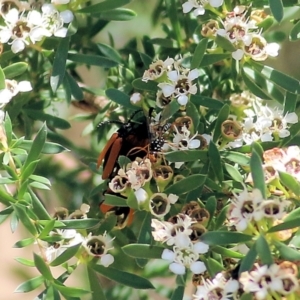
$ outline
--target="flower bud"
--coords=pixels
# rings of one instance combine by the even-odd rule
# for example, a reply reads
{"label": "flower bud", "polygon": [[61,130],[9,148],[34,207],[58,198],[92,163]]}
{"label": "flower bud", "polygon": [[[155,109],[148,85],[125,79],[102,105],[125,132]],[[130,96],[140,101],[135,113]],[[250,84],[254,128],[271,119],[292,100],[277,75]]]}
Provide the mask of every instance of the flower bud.
{"label": "flower bud", "polygon": [[238,123],[238,122],[231,120],[227,120],[222,123],[221,128],[222,135],[226,140],[233,141],[237,139],[241,136],[242,132],[242,128]]}
{"label": "flower bud", "polygon": [[210,215],[207,209],[203,208],[199,208],[192,211],[190,217],[195,220],[197,221],[197,223],[201,224],[205,226],[206,226],[209,220],[210,216]]}
{"label": "flower bud", "polygon": [[210,20],[210,21],[202,26],[201,35],[204,37],[215,37],[216,35],[217,30],[219,29],[219,25],[217,21],[213,20]]}
{"label": "flower bud", "polygon": [[190,216],[193,210],[198,209],[200,208],[199,203],[195,201],[192,201],[184,205],[182,209],[181,208],[181,213],[186,214],[186,215]]}
{"label": "flower bud", "polygon": [[68,209],[67,209],[63,207],[57,207],[59,208],[55,208],[55,212],[53,216],[54,219],[59,220],[63,220],[67,219],[67,218],[69,214],[69,213]]}
{"label": "flower bud", "polygon": [[178,200],[178,196],[171,194],[168,197],[166,194],[162,193],[156,193],[152,195],[150,199],[150,210],[152,214],[158,217],[162,217],[166,215],[170,210],[171,204],[173,204]]}
{"label": "flower bud", "polygon": [[189,228],[192,229],[192,232],[189,237],[190,237],[191,241],[193,242],[197,242],[201,240],[201,238],[202,234],[203,234],[207,231],[205,227],[202,225],[198,223],[196,224],[194,224]]}
{"label": "flower bud", "polygon": [[155,167],[153,173],[153,177],[159,187],[159,190],[163,191],[166,186],[170,183],[174,175],[173,170],[170,166],[157,166],[159,167]]}

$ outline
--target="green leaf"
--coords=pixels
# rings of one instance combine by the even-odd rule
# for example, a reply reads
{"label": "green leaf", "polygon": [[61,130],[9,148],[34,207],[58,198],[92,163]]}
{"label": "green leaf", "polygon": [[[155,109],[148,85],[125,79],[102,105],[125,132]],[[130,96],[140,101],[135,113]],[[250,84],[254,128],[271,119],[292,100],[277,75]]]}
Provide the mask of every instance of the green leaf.
{"label": "green leaf", "polygon": [[224,179],[223,168],[221,160],[220,154],[216,146],[213,142],[210,142],[209,145],[208,149],[209,159],[211,165],[216,177],[217,177],[220,184],[222,184]]}
{"label": "green leaf", "polygon": [[291,219],[293,220],[286,221],[278,225],[271,227],[268,231],[269,233],[276,232],[289,229],[293,229],[299,227],[300,225],[300,219]]}
{"label": "green leaf", "polygon": [[278,86],[272,82],[273,81],[268,78],[270,77],[263,76],[263,75],[259,70],[255,69],[253,65],[254,61],[249,61],[249,63],[245,63],[244,67],[243,68],[244,73],[248,76],[252,83],[259,87],[263,93],[261,96],[253,90],[250,90],[257,96],[267,100],[270,99],[274,99],[280,103],[282,104],[283,103],[284,95],[282,94],[282,90],[278,88]]}
{"label": "green leaf", "polygon": [[285,96],[284,101],[284,115],[289,112],[294,112],[296,111],[297,97],[299,95],[290,93],[287,90]]}
{"label": "green leaf", "polygon": [[234,163],[236,163],[242,166],[249,166],[250,161],[250,157],[249,156],[239,152],[233,151],[222,151],[221,154],[221,156],[225,158]]}
{"label": "green leaf", "polygon": [[180,195],[191,191],[195,189],[196,189],[204,184],[206,177],[207,176],[199,174],[195,174],[190,176],[189,176],[175,183],[167,188],[166,189],[164,192],[167,194],[174,193],[172,194]]}
{"label": "green leaf", "polygon": [[68,54],[70,38],[66,37],[61,39],[55,52],[55,56],[54,57],[52,74],[50,78],[50,84],[53,92],[55,92],[63,81],[65,74],[66,66],[66,62]]}
{"label": "green leaf", "polygon": [[292,41],[296,41],[300,39],[300,21],[298,21],[293,27],[291,30],[289,37],[290,40]]}
{"label": "green leaf", "polygon": [[224,257],[228,257],[233,258],[240,259],[245,257],[245,255],[238,252],[233,251],[227,248],[226,248],[219,246],[214,246],[212,249],[213,252],[220,254]]}
{"label": "green leaf", "polygon": [[28,179],[29,176],[34,172],[37,165],[39,161],[40,160],[35,160],[37,161],[31,161],[33,162],[29,163],[25,169],[22,169],[20,176],[20,178],[21,178],[23,182]]}
{"label": "green leaf", "polygon": [[28,64],[24,62],[17,62],[19,63],[15,63],[11,64],[3,69],[3,71],[5,75],[6,78],[11,79],[18,76],[23,74],[23,73],[27,71],[28,67]]}
{"label": "green leaf", "polygon": [[34,253],[34,262],[36,267],[41,274],[42,274],[44,278],[50,281],[54,280],[53,279],[49,266],[46,264],[42,257]]}
{"label": "green leaf", "polygon": [[28,208],[22,205],[18,204],[13,204],[13,207],[19,219],[26,228],[31,234],[35,236],[37,233],[36,227],[34,226],[33,221],[29,218],[28,209]]}
{"label": "green leaf", "polygon": [[229,54],[206,54],[204,55],[202,60],[200,64],[200,67],[204,67],[215,64],[216,63],[224,60],[231,57],[231,56],[230,52]]}
{"label": "green leaf", "polygon": [[252,62],[252,64],[256,70],[262,74],[265,77],[284,89],[292,93],[299,93],[300,91],[300,84],[298,80],[276,70],[268,66],[257,63]]}
{"label": "green leaf", "polygon": [[300,218],[300,207],[294,209],[284,218],[284,222],[285,222],[296,219]]}
{"label": "green leaf", "polygon": [[122,61],[122,58],[118,51],[116,50],[112,47],[106,44],[101,43],[97,43],[97,46],[98,48],[102,53],[103,54],[109,58],[119,63],[123,62]]}
{"label": "green leaf", "polygon": [[283,9],[283,5],[282,0],[269,0],[269,3],[270,9],[274,17],[277,21],[278,22],[280,22],[283,18],[284,13]]}
{"label": "green leaf", "polygon": [[73,97],[77,100],[83,100],[84,98],[84,96],[81,87],[79,86],[77,81],[67,72],[65,72],[65,76],[64,78],[67,82],[69,86],[70,90],[71,93]]}
{"label": "green leaf", "polygon": [[119,90],[110,88],[112,89],[107,89],[105,93],[106,93],[106,96],[116,103],[127,108],[132,109],[136,109],[136,107],[135,106],[131,104],[129,96],[123,92]]}
{"label": "green leaf", "polygon": [[225,163],[224,166],[226,170],[233,180],[237,181],[238,182],[244,182],[244,178],[243,177],[239,172],[236,167],[232,166],[232,165]]}
{"label": "green leaf", "polygon": [[122,248],[123,252],[129,256],[131,257],[138,258],[143,258],[150,259],[157,258],[161,258],[162,253],[165,248],[158,246],[154,246],[146,244],[142,245],[143,244],[130,244],[123,247]]}
{"label": "green leaf", "polygon": [[190,101],[189,101],[186,106],[186,110],[187,116],[189,116],[192,120],[194,128],[198,128],[200,121],[199,111],[198,110],[196,106]]}
{"label": "green leaf", "polygon": [[99,224],[100,220],[98,219],[78,219],[73,220],[64,220],[60,222],[66,226],[57,226],[57,228],[70,229],[86,229],[91,228]]}
{"label": "green leaf", "polygon": [[265,182],[264,173],[262,166],[262,162],[260,157],[258,153],[253,149],[250,161],[250,165],[252,178],[254,186],[254,188],[255,188],[259,189],[264,199],[266,198],[266,186]]}
{"label": "green leaf", "polygon": [[194,69],[199,67],[202,60],[205,52],[207,48],[208,39],[207,38],[203,38],[198,44],[194,52],[191,63],[191,69]]}
{"label": "green leaf", "polygon": [[31,198],[33,210],[37,217],[41,220],[41,219],[46,221],[44,222],[46,222],[44,226],[47,224],[48,220],[52,219],[51,218],[49,214],[41,201],[37,196],[32,190],[33,189],[29,189],[29,191]]}
{"label": "green leaf", "polygon": [[27,238],[22,240],[21,240],[15,243],[13,247],[16,248],[22,248],[32,244],[37,240],[34,238]]}
{"label": "green leaf", "polygon": [[134,274],[122,271],[109,267],[105,267],[101,265],[99,265],[93,264],[95,265],[90,265],[91,268],[102,275],[107,278],[115,281],[123,285],[131,287],[137,289],[152,289],[154,288],[150,281],[144,278]]}
{"label": "green leaf", "polygon": [[237,232],[217,231],[209,231],[211,232],[207,232],[202,235],[201,236],[201,241],[209,245],[227,245],[233,243],[244,243],[252,240],[252,236],[244,234]]}
{"label": "green leaf", "polygon": [[10,145],[12,140],[12,125],[11,120],[8,113],[5,113],[4,126],[6,136],[8,145]]}
{"label": "green leaf", "polygon": [[44,184],[47,185],[51,186],[51,184],[50,180],[42,176],[35,175],[31,175],[29,178],[34,181],[36,181]]}
{"label": "green leaf", "polygon": [[55,223],[55,219],[50,219],[52,220],[46,221],[46,222],[43,229],[39,235],[39,239],[42,239],[49,235],[50,231],[53,230]]}
{"label": "green leaf", "polygon": [[245,257],[241,260],[241,262],[239,270],[239,275],[243,272],[251,270],[256,260],[257,254],[256,248],[256,244],[254,243],[247,253]]}
{"label": "green leaf", "polygon": [[161,118],[161,122],[165,122],[164,121],[169,119],[170,117],[174,116],[176,112],[180,109],[180,105],[179,105],[178,101],[174,100],[169,103],[169,104],[165,106],[163,112],[162,110]]}
{"label": "green leaf", "polygon": [[107,0],[100,3],[98,3],[94,5],[90,5],[82,9],[78,10],[79,13],[86,13],[90,14],[97,13],[101,13],[105,11],[111,10],[125,5],[129,3],[130,3],[131,0]]}
{"label": "green leaf", "polygon": [[245,66],[244,68],[242,68],[241,72],[243,80],[248,89],[256,96],[263,99],[269,100],[270,98],[270,96],[265,93],[265,92],[261,86],[261,82],[254,80],[249,76],[248,75],[245,70],[246,70]]}
{"label": "green leaf", "polygon": [[97,300],[102,299],[100,300],[105,300],[107,299],[102,288],[100,281],[96,274],[94,270],[89,267],[88,266],[87,270],[90,287],[91,292],[92,290],[91,298],[92,296],[91,300]]}
{"label": "green leaf", "polygon": [[34,262],[35,261],[23,258],[18,257],[14,259],[16,260],[16,261],[25,266],[31,267],[35,267]]}
{"label": "green leaf", "polygon": [[53,260],[50,264],[50,266],[57,266],[62,264],[67,261],[73,257],[74,257],[81,245],[81,243],[78,244],[70,247],[69,247],[61,254]]}
{"label": "green leaf", "polygon": [[[205,204],[205,208],[209,213],[210,214],[210,218],[209,222],[211,221],[216,211],[217,205],[217,200],[215,196],[212,196],[208,198]],[[209,226],[208,224],[207,227]]]}
{"label": "green leaf", "polygon": [[182,285],[180,285],[176,287],[170,299],[171,300],[177,300],[184,299],[184,293],[185,287]]}
{"label": "green leaf", "polygon": [[279,176],[281,183],[294,193],[296,196],[300,196],[300,184],[293,176],[289,174],[284,172],[278,171]]}
{"label": "green leaf", "polygon": [[32,143],[32,145],[29,152],[26,160],[22,168],[22,170],[25,170],[31,162],[35,161],[38,159],[41,152],[44,146],[46,139],[47,132],[45,124],[44,123],[42,127],[41,127]]}
{"label": "green leaf", "polygon": [[78,288],[72,287],[67,287],[65,286],[58,282],[60,281],[55,280],[54,284],[53,282],[53,287],[55,287],[65,298],[70,299],[70,297],[81,297],[87,294],[89,294],[92,292],[90,291]]}
{"label": "green leaf", "polygon": [[243,293],[240,299],[241,300],[253,300],[253,295],[250,293]]}
{"label": "green leaf", "polygon": [[[152,236],[151,231],[152,231],[151,226],[151,213],[147,212],[144,212],[144,216],[143,221],[138,234],[138,238],[137,243],[140,244],[151,244],[152,240]],[[137,264],[142,268],[146,265],[148,261],[145,259],[137,259]]]}
{"label": "green leaf", "polygon": [[211,277],[214,277],[216,274],[221,272],[224,271],[224,267],[222,266],[221,262],[218,261],[210,257],[203,261],[207,267],[207,269]]}
{"label": "green leaf", "polygon": [[226,103],[221,109],[219,112],[216,122],[213,135],[213,142],[215,142],[215,144],[221,135],[221,133],[222,123],[227,120],[230,112],[230,108]]}
{"label": "green leaf", "polygon": [[236,49],[232,43],[226,38],[218,34],[217,33],[215,41],[217,45],[226,50],[230,52],[232,52],[236,51]]}
{"label": "green leaf", "polygon": [[134,11],[129,9],[123,8],[115,8],[117,9],[107,11],[96,16],[99,18],[99,19],[111,21],[129,21],[136,17],[137,15]]}
{"label": "green leaf", "polygon": [[48,114],[46,114],[37,110],[25,109],[24,110],[28,115],[30,117],[35,120],[39,120],[45,122],[46,122],[48,127],[52,127],[60,129],[69,129],[71,126],[69,122],[68,122],[64,119]]}
{"label": "green leaf", "polygon": [[119,197],[115,195],[109,194],[105,194],[105,204],[113,206],[124,207],[128,206],[126,199]]}
{"label": "green leaf", "polygon": [[150,80],[147,82],[142,81],[142,79],[140,78],[133,80],[132,85],[135,89],[142,91],[147,91],[156,92],[158,88],[157,87],[157,83],[154,81]]}
{"label": "green leaf", "polygon": [[212,109],[216,110],[220,110],[224,105],[224,102],[223,102],[219,100],[203,96],[199,95],[192,95],[190,99],[190,100],[194,105],[199,106],[203,106]]}
{"label": "green leaf", "polygon": [[114,67],[118,65],[118,63],[110,59],[103,56],[93,55],[68,53],[68,59],[75,62],[84,64],[88,65],[92,65],[99,66],[105,68],[110,68]]}
{"label": "green leaf", "polygon": [[[63,152],[70,151],[70,150],[59,144],[50,142],[45,142],[45,143],[42,149],[41,153],[46,154],[57,154]],[[28,140],[23,140],[19,147],[26,150],[30,150],[32,146],[33,142],[34,141]]]}
{"label": "green leaf", "polygon": [[188,150],[184,151],[176,151],[170,152],[165,154],[166,159],[170,162],[186,162],[200,160],[204,161],[208,159],[208,151],[206,150]]}
{"label": "green leaf", "polygon": [[6,88],[5,79],[5,75],[3,70],[0,66],[0,90],[2,90]]}
{"label": "green leaf", "polygon": [[274,244],[277,249],[278,250],[280,254],[280,258],[285,259],[283,260],[294,261],[299,261],[300,259],[300,254],[299,250],[295,249],[292,248],[278,241],[274,241]]}
{"label": "green leaf", "polygon": [[36,289],[37,288],[44,282],[44,277],[42,276],[37,276],[25,282],[24,282],[18,286],[14,292],[19,293],[24,293],[29,292]]}
{"label": "green leaf", "polygon": [[[139,54],[141,58],[141,61],[142,59],[144,65],[146,66],[144,67],[148,67],[152,62],[152,58],[146,54],[145,53],[141,53],[141,51]],[[148,44],[150,44],[149,42]]]}
{"label": "green leaf", "polygon": [[274,263],[272,256],[272,254],[268,244],[265,238],[261,235],[260,235],[255,244],[257,253],[260,258],[262,263],[269,266]]}

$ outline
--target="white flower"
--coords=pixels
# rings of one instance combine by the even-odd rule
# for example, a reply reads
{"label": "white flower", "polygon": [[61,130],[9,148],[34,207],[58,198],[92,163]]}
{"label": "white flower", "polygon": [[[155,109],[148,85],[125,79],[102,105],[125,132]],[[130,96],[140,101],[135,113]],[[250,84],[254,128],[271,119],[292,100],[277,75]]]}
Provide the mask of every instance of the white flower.
{"label": "white flower", "polygon": [[[44,248],[46,248],[45,253],[46,258],[49,263],[59,256],[61,254],[70,247],[83,243],[84,239],[84,237],[74,229],[68,229],[66,230],[57,230],[57,232],[54,232],[50,235],[55,236],[61,236],[61,241],[57,242],[56,242],[52,245]],[[42,246],[44,243],[39,242]]]}
{"label": "white flower", "polygon": [[236,199],[233,199],[229,207],[227,215],[231,225],[234,225],[238,231],[242,231],[246,230],[248,226],[253,220],[257,221],[262,218],[261,210],[259,206],[264,200],[261,193],[258,189],[253,189],[252,193],[248,192],[245,187],[245,190],[238,195],[234,194]]}
{"label": "white flower", "polygon": [[114,262],[114,257],[110,254],[106,254],[102,256],[101,256],[100,260],[100,264],[104,266],[104,267],[108,267],[110,265]]}
{"label": "white flower", "polygon": [[6,88],[2,90],[0,90],[0,108],[1,108],[6,104],[11,101],[11,99],[15,96],[20,92],[27,92],[33,90],[29,81],[20,81],[18,84],[18,82],[14,80],[10,80],[6,79],[5,82]]}
{"label": "white flower", "polygon": [[140,188],[136,190],[135,189],[134,193],[138,203],[141,204],[145,202],[148,198],[148,194],[147,193],[143,188]]}
{"label": "white flower", "polygon": [[133,104],[136,104],[140,102],[142,98],[142,95],[139,93],[133,93],[130,98],[130,102]]}
{"label": "white flower", "polygon": [[202,15],[206,12],[205,11],[204,6],[208,4],[209,4],[214,7],[218,7],[222,5],[223,4],[223,0],[188,0],[188,1],[182,4],[183,12],[186,13],[190,12],[194,7],[195,9],[193,13],[195,16]]}
{"label": "white flower", "polygon": [[[176,215],[176,223],[174,224],[170,222],[164,221],[160,221],[152,218],[151,225],[153,229],[152,233],[154,240],[159,241],[165,243],[170,246],[175,245],[182,242],[182,238],[185,234],[185,236],[189,237],[193,230],[189,227],[194,223],[189,216],[182,214]],[[176,236],[179,235],[179,237]]]}
{"label": "white flower", "polygon": [[107,266],[113,262],[113,258],[110,254],[106,253],[113,248],[112,243],[113,239],[112,239],[105,233],[102,235],[94,236],[90,233],[86,238],[82,244],[82,245],[86,250],[87,253],[92,256],[100,258],[100,263],[107,267]]}
{"label": "white flower", "polygon": [[180,275],[184,275],[186,271],[186,270],[185,266],[179,263],[172,262],[169,266],[170,271],[174,273],[175,274]]}
{"label": "white flower", "polygon": [[242,59],[244,55],[244,51],[240,49],[235,50],[237,51],[232,52],[232,57],[236,60],[240,60]]}

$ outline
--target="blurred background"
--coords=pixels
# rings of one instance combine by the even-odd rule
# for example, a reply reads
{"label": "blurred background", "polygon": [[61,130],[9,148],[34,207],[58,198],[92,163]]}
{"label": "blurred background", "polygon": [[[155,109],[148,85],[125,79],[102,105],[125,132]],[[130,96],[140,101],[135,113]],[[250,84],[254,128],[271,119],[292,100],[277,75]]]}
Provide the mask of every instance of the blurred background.
{"label": "blurred background", "polygon": [[[35,268],[26,267],[14,260],[18,257],[32,259],[32,251],[39,252],[35,245],[21,249],[13,248],[14,243],[22,239],[28,237],[21,225],[17,229],[12,235],[9,218],[1,226],[0,233],[1,246],[0,265],[0,300],[16,300],[20,299],[25,300],[34,299],[37,294],[36,290],[30,293],[24,294],[15,294],[14,291],[19,284],[26,280],[35,276],[39,275]],[[161,28],[161,24],[153,25],[151,21],[151,15],[159,0],[144,1],[146,0],[136,0],[127,6],[137,12],[137,17],[130,21],[122,22],[111,22],[103,31],[94,38],[99,42],[109,44],[109,33],[113,36],[116,48],[120,48],[125,45],[127,41],[134,37],[141,37],[145,35],[152,37],[164,37]],[[272,31],[267,34],[267,38],[279,34],[282,44],[278,59],[269,60],[268,64],[283,72],[299,79],[300,78],[299,57],[300,42],[288,42],[288,33],[293,25],[289,22],[284,22],[281,24],[274,26]],[[71,129],[64,131],[65,136],[71,137],[75,145],[88,149],[90,145],[90,140],[88,135],[85,136],[82,134],[89,122],[80,122],[72,120],[72,116],[82,113],[82,111],[72,106],[68,106],[58,102],[52,110],[59,111],[59,116],[68,120],[72,125]],[[75,210],[81,202],[83,196],[79,189],[75,197],[69,195],[68,187],[64,190],[57,182],[53,182],[53,191],[44,193],[43,197],[46,201],[47,208],[52,214],[56,206],[72,206]],[[72,152],[59,154],[53,157],[54,167],[62,166],[66,170],[66,174],[70,174],[72,169],[80,167],[82,171],[76,180],[82,181],[89,180],[90,176],[90,172]],[[104,86],[105,78],[105,73],[101,68],[95,67],[88,68],[85,66],[80,66],[78,70],[82,77],[85,84],[95,88],[100,88]],[[80,267],[71,278],[67,282],[68,286],[86,287],[84,280],[85,276]],[[54,268],[53,271],[57,276],[61,274],[62,269]],[[165,283],[171,287],[175,285],[174,278]],[[286,12],[290,17],[295,13],[293,9]],[[165,298],[158,298],[153,292],[153,299],[167,299]],[[61,203],[62,194],[65,198],[65,203]],[[62,181],[65,175],[61,174]]]}

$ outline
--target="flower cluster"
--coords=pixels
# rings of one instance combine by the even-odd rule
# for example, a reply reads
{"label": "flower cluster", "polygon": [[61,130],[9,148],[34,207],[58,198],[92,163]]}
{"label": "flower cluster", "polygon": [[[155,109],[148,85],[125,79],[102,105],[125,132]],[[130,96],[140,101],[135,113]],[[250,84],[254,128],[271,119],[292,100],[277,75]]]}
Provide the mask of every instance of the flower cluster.
{"label": "flower cluster", "polygon": [[279,178],[279,172],[283,172],[287,173],[291,175],[298,181],[300,180],[300,150],[298,146],[292,146],[285,148],[275,148],[265,151],[263,156],[264,160],[263,168],[265,172],[266,183],[271,184],[275,181],[274,180]]}
{"label": "flower cluster", "polygon": [[256,300],[270,299],[268,298],[281,299],[289,295],[293,295],[291,299],[298,296],[296,292],[299,291],[299,283],[297,278],[298,270],[297,266],[290,262],[283,262],[280,264],[273,264],[269,266],[265,265],[259,266],[257,264],[255,270],[248,272],[243,272],[239,280],[243,284],[243,289],[246,293],[250,293],[254,295]]}
{"label": "flower cluster", "polygon": [[195,295],[193,295],[193,300],[200,300],[221,299],[236,299],[236,297],[239,287],[239,283],[237,280],[230,278],[225,278],[225,277],[222,273],[218,273],[212,280],[206,279],[205,281],[202,277],[202,284],[197,286],[197,290]]}
{"label": "flower cluster", "polygon": [[25,49],[26,46],[42,41],[46,37],[56,36],[57,37],[65,37],[67,34],[67,29],[64,25],[70,23],[73,19],[73,13],[69,10],[59,11],[60,7],[55,5],[46,3],[41,5],[41,7],[36,7],[32,6],[28,3],[19,1],[1,1],[1,11],[2,25],[0,27],[0,42],[3,44],[8,43],[11,47],[12,52],[17,53]]}
{"label": "flower cluster", "polygon": [[160,83],[157,85],[160,89],[157,93],[156,103],[158,107],[162,108],[169,104],[173,99],[177,99],[178,103],[183,106],[187,104],[190,95],[196,94],[197,90],[197,86],[191,82],[199,76],[199,71],[196,69],[191,70],[183,67],[182,63],[182,59],[175,59],[169,58],[164,61],[158,60],[152,63],[149,67],[149,69],[144,72],[142,80],[146,82],[149,80],[154,80]]}
{"label": "flower cluster", "polygon": [[233,45],[236,50],[232,52],[232,57],[236,60],[241,60],[245,56],[257,61],[263,61],[269,56],[278,56],[279,45],[275,43],[268,43],[262,35],[260,30],[257,25],[257,12],[253,11],[249,17],[246,16],[248,12],[245,6],[236,6],[233,11],[228,13],[223,23],[223,28],[218,28],[218,23],[212,23],[211,21],[203,27],[202,31],[206,36],[208,35],[221,36],[227,39]]}
{"label": "flower cluster", "polygon": [[142,188],[145,184],[151,180],[152,176],[152,172],[151,163],[148,158],[144,159],[138,158],[136,160],[126,166],[125,170],[121,168],[118,173],[109,183],[109,187],[113,192],[118,193],[125,195],[129,191],[127,190],[133,189],[137,200],[140,204],[147,200],[148,196],[147,192]]}
{"label": "flower cluster", "polygon": [[261,192],[257,189],[253,189],[253,192],[248,192],[246,188],[238,195],[234,194],[235,198],[231,200],[228,211],[227,215],[230,225],[235,227],[237,231],[244,231],[251,228],[255,227],[255,222],[261,221],[263,218],[276,220],[282,218],[289,203],[287,200],[281,200],[276,198],[269,200],[263,199]]}
{"label": "flower cluster", "polygon": [[185,274],[187,267],[195,274],[203,273],[206,269],[205,264],[199,260],[199,255],[202,254],[207,253],[209,246],[201,241],[200,237],[205,231],[205,225],[209,217],[208,212],[205,210],[200,208],[197,202],[193,201],[183,208],[181,213],[169,219],[169,221],[161,221],[154,219],[152,219],[151,225],[153,229],[152,233],[154,240],[172,246],[172,249],[165,249],[162,254],[162,258],[170,262],[169,268],[174,273],[180,275]]}
{"label": "flower cluster", "polygon": [[[227,145],[230,147],[239,147],[245,144],[249,145],[255,141],[267,142],[284,138],[290,135],[289,129],[292,124],[296,124],[298,121],[298,115],[294,112],[288,112],[284,114],[284,110],[278,107],[279,106],[274,107],[263,104],[262,99],[244,93],[240,95],[239,109],[237,108],[238,98],[238,94],[231,98],[233,105],[233,112],[242,111],[243,117],[238,115],[236,116],[236,120],[231,120],[231,124],[230,128],[234,129],[235,135]],[[246,105],[241,103],[246,101]],[[245,99],[249,99],[248,103]]]}
{"label": "flower cluster", "polygon": [[[112,243],[113,240],[106,234],[94,236],[92,233],[85,237],[74,229],[58,230],[50,232],[50,237],[55,241],[48,244],[41,240],[38,241],[46,261],[50,263],[69,248],[80,244],[80,247],[77,253],[77,257],[82,261],[87,258],[90,259],[95,257],[99,259],[98,263],[106,267],[113,263],[114,257],[107,252],[113,248]],[[82,204],[80,208],[71,214],[69,216],[68,210],[64,208],[57,208],[54,217],[59,220],[72,219],[85,219],[90,208],[88,204]]]}

